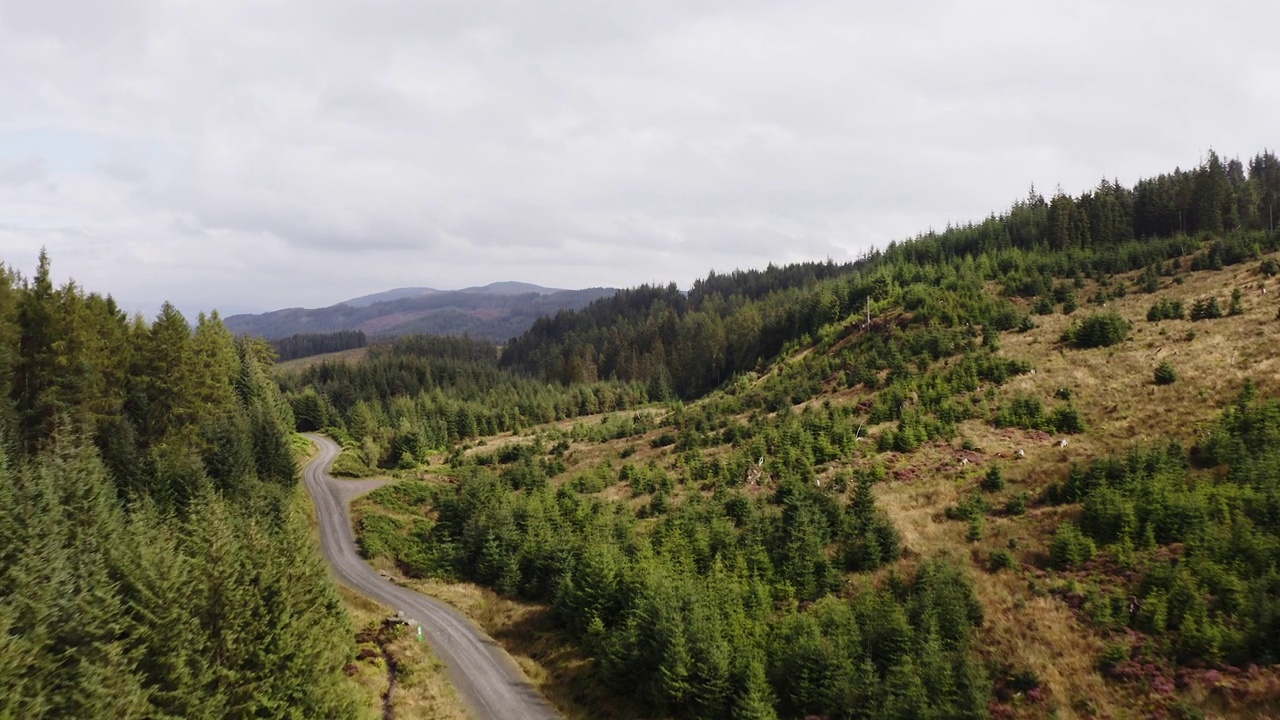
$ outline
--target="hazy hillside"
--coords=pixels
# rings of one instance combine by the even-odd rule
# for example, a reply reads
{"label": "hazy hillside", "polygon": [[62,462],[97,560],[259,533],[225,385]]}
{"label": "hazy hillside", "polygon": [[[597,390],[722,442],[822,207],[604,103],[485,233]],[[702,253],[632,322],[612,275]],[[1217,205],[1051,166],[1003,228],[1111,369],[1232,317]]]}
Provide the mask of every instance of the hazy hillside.
{"label": "hazy hillside", "polygon": [[427,287],[409,287],[405,288],[397,288],[390,290],[358,297],[343,302],[338,304],[353,307],[364,307],[375,303],[436,294],[443,291]]}
{"label": "hazy hillside", "polygon": [[[453,291],[438,291],[427,288],[405,288],[367,296],[325,308],[314,309],[294,308],[253,315],[237,315],[226,318],[225,323],[234,334],[246,333],[272,339],[303,333],[325,333],[343,330],[359,330],[370,336],[391,336],[415,333],[464,335],[500,342],[524,333],[539,317],[560,311],[581,309],[593,301],[613,295],[617,291],[607,288],[576,290],[558,290],[520,283],[496,283],[489,286]],[[407,293],[414,293],[408,297],[395,297]]]}

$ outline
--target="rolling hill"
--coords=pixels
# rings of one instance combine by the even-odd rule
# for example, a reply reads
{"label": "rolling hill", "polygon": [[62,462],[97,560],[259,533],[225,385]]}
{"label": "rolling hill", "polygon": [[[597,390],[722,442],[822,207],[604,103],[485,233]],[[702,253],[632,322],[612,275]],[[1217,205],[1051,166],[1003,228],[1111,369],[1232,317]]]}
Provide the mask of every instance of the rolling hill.
{"label": "rolling hill", "polygon": [[500,342],[522,334],[540,317],[566,309],[577,310],[598,299],[612,296],[616,291],[610,288],[563,290],[516,282],[502,282],[454,291],[443,291],[430,288],[401,288],[357,298],[325,308],[290,308],[259,314],[242,314],[225,318],[225,324],[233,333],[258,335],[272,340],[300,333],[323,333],[344,330],[360,330],[371,336],[393,336],[416,333],[464,335]]}

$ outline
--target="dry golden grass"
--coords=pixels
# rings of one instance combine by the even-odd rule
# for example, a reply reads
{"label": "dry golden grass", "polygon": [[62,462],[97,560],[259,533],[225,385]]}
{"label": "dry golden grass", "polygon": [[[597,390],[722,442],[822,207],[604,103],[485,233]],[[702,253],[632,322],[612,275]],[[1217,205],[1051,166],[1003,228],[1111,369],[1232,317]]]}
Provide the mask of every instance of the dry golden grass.
{"label": "dry golden grass", "polygon": [[[396,667],[396,686],[391,698],[391,716],[395,718],[437,718],[441,720],[465,720],[470,717],[448,679],[446,669],[426,644],[418,641],[415,634],[402,629],[386,648]],[[384,699],[389,683],[388,669],[380,648],[373,642],[360,643],[361,653],[348,669],[352,679],[364,690],[369,718],[383,718]],[[388,609],[353,591],[342,587],[343,600],[357,628],[370,632],[376,632],[383,620],[391,615]]]}
{"label": "dry golden grass", "polygon": [[[1087,444],[1091,454],[1122,452],[1133,445],[1177,439],[1190,445],[1251,377],[1262,394],[1280,391],[1280,326],[1275,314],[1280,306],[1280,286],[1263,296],[1254,261],[1219,271],[1202,271],[1185,275],[1181,286],[1164,277],[1156,294],[1134,293],[1108,303],[1105,309],[1117,312],[1135,325],[1130,339],[1112,348],[1077,350],[1063,347],[1057,339],[1074,318],[1099,310],[1086,303],[1073,316],[1053,315],[1036,317],[1040,327],[1024,334],[1010,333],[1004,337],[1003,353],[1031,361],[1036,374],[1017,378],[1002,389],[1002,398],[1021,391],[1049,399],[1060,386],[1070,388],[1090,430],[1080,441]],[[1244,315],[1205,321],[1174,320],[1155,323],[1146,320],[1147,309],[1158,299],[1181,299],[1188,310],[1196,298],[1215,295],[1225,310],[1233,287],[1244,288]],[[1171,363],[1180,376],[1177,383],[1160,387],[1153,383],[1153,370],[1162,360]],[[1078,296],[1091,297],[1098,289],[1091,282]]]}
{"label": "dry golden grass", "polygon": [[364,358],[367,354],[369,348],[365,347],[320,354],[277,363],[274,367],[275,371],[283,373],[296,373],[315,365],[327,362],[353,362]]}
{"label": "dry golden grass", "polygon": [[450,583],[432,579],[394,578],[399,584],[448,603],[461,611],[497,641],[509,654],[529,679],[567,720],[626,720],[636,717],[631,710],[601,688],[593,679],[593,662],[554,628],[547,606],[522,602],[501,596],[489,589],[470,583]]}

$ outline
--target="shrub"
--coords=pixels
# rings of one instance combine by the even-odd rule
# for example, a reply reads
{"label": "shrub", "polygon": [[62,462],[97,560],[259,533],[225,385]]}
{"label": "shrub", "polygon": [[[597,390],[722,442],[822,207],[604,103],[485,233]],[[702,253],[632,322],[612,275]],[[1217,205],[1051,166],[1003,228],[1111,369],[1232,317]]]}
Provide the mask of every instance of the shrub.
{"label": "shrub", "polygon": [[1039,429],[1044,421],[1044,411],[1043,406],[1039,399],[1033,396],[1020,394],[1013,397],[1008,404],[1001,409],[996,416],[995,423],[997,427],[1021,427],[1029,429]]}
{"label": "shrub", "polygon": [[1228,310],[1228,315],[1233,316],[1237,316],[1243,314],[1242,298],[1243,294],[1241,288],[1237,287],[1232,290],[1231,299]]}
{"label": "shrub", "polygon": [[975,493],[962,500],[959,504],[946,508],[945,514],[948,519],[970,522],[983,517],[991,508],[990,503],[979,494]]}
{"label": "shrub", "polygon": [[969,520],[966,538],[969,542],[976,542],[981,539],[985,525],[985,519],[980,516]]}
{"label": "shrub", "polygon": [[1147,267],[1142,278],[1142,286],[1147,293],[1156,293],[1159,289],[1159,271],[1155,264]]}
{"label": "shrub", "polygon": [[1076,408],[1071,404],[1055,409],[1049,419],[1049,424],[1059,433],[1077,434],[1085,431],[1085,425]]}
{"label": "shrub", "polygon": [[1132,324],[1114,312],[1091,314],[1079,323],[1075,323],[1064,332],[1061,340],[1081,348],[1107,347],[1120,343],[1128,337]]}
{"label": "shrub", "polygon": [[1280,263],[1274,258],[1267,258],[1260,263],[1259,271],[1264,275],[1270,277],[1280,274]]}
{"label": "shrub", "polygon": [[1218,301],[1216,297],[1211,296],[1207,298],[1199,298],[1193,304],[1190,316],[1193,321],[1222,318],[1223,314]]}
{"label": "shrub", "polygon": [[1004,509],[1005,513],[1009,515],[1019,516],[1026,513],[1028,502],[1028,496],[1026,492],[1018,492],[1006,502]]}
{"label": "shrub", "polygon": [[981,483],[982,490],[989,492],[997,492],[1004,489],[1005,485],[1000,465],[991,465],[988,469]]}
{"label": "shrub", "polygon": [[1014,563],[1012,553],[1008,550],[1001,548],[990,550],[988,561],[988,566],[991,572],[996,572],[1006,569],[1012,568]]}
{"label": "shrub", "polygon": [[1130,646],[1124,642],[1113,642],[1106,645],[1099,659],[1099,668],[1105,671],[1123,663],[1130,659]]}
{"label": "shrub", "polygon": [[1166,385],[1174,383],[1177,379],[1177,373],[1169,362],[1163,360],[1156,368],[1154,372],[1154,382],[1158,385]]}
{"label": "shrub", "polygon": [[359,478],[366,477],[376,474],[375,470],[371,469],[362,451],[355,448],[343,448],[340,454],[331,467],[331,474],[337,477],[352,477]]}
{"label": "shrub", "polygon": [[664,432],[650,441],[650,446],[655,449],[673,445],[677,439],[676,435],[670,432]]}
{"label": "shrub", "polygon": [[1052,567],[1063,570],[1081,566],[1093,557],[1096,552],[1096,547],[1093,541],[1081,533],[1080,529],[1073,522],[1066,522],[1059,527],[1054,536],[1050,548],[1050,563]]}
{"label": "shrub", "polygon": [[1039,315],[1048,315],[1053,313],[1054,309],[1054,304],[1051,297],[1043,296],[1038,298],[1034,306],[1034,312]]}
{"label": "shrub", "polygon": [[1027,332],[1038,327],[1038,325],[1030,315],[1024,315],[1019,322],[1018,327],[1019,332]]}
{"label": "shrub", "polygon": [[1147,314],[1148,321],[1156,322],[1168,319],[1185,319],[1185,310],[1181,301],[1164,299],[1159,301],[1152,305]]}

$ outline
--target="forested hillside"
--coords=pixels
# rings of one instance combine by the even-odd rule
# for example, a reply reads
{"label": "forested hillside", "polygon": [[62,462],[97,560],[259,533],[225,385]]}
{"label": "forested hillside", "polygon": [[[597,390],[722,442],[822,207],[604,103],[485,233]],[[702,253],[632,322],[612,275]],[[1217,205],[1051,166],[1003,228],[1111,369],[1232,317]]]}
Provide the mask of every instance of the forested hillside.
{"label": "forested hillside", "polygon": [[418,333],[464,335],[501,342],[521,334],[540,316],[566,309],[580,309],[592,301],[614,294],[612,289],[599,288],[546,292],[541,288],[514,283],[495,283],[490,286],[383,300],[375,296],[368,303],[362,298],[320,309],[292,308],[254,315],[235,315],[226,319],[227,326],[236,334],[246,333],[272,339],[305,333],[333,333],[341,331],[360,331],[370,336],[393,336]]}
{"label": "forested hillside", "polygon": [[495,609],[476,616],[546,673],[544,690],[573,717],[1128,717],[1271,716],[1280,711],[1280,672],[1276,668],[1276,520],[1280,321],[1280,237],[1270,227],[1270,209],[1280,192],[1280,168],[1272,154],[1226,163],[1211,153],[1202,165],[1123,187],[1107,181],[1080,197],[1031,195],[1000,215],[892,245],[850,264],[817,263],[711,275],[685,294],[672,287],[641,287],[541,321],[502,349],[464,341],[407,338],[354,364],[322,364],[280,378],[299,424],[327,429],[345,442],[345,466],[353,475],[379,468],[402,479],[362,500],[358,508],[361,548],[373,561],[408,577],[479,584],[521,608],[521,623],[503,626]]}
{"label": "forested hillside", "polygon": [[294,417],[268,374],[273,354],[263,342],[234,338],[215,314],[199,317],[194,328],[169,304],[151,322],[125,316],[111,298],[85,292],[72,283],[56,289],[49,279],[49,259],[42,254],[36,276],[27,280],[0,265],[0,596],[0,718],[356,718],[359,705],[342,670],[353,654],[353,631],[320,559],[311,546],[290,442]]}
{"label": "forested hillside", "polygon": [[564,312],[536,321],[530,331],[513,341],[503,354],[503,364],[560,382],[611,378],[649,383],[652,379],[681,398],[699,397],[737,373],[749,371],[778,354],[788,342],[800,341],[827,324],[866,311],[868,301],[886,308],[904,287],[942,287],[947,291],[930,298],[905,298],[912,311],[946,308],[941,324],[986,323],[993,309],[949,308],[967,294],[982,296],[983,283],[998,282],[1005,296],[1052,297],[1055,281],[1107,277],[1116,273],[1146,268],[1193,251],[1204,238],[1230,234],[1211,262],[1238,261],[1241,252],[1258,241],[1247,233],[1272,229],[1273,210],[1280,211],[1280,165],[1275,155],[1264,152],[1245,164],[1238,160],[1223,161],[1212,151],[1202,166],[1141,181],[1130,189],[1105,180],[1094,189],[1075,198],[1061,193],[1047,199],[1034,191],[1001,215],[891,245],[851,265],[805,264],[712,275],[694,284],[687,296],[673,287],[640,287],[596,302],[579,312]]}

